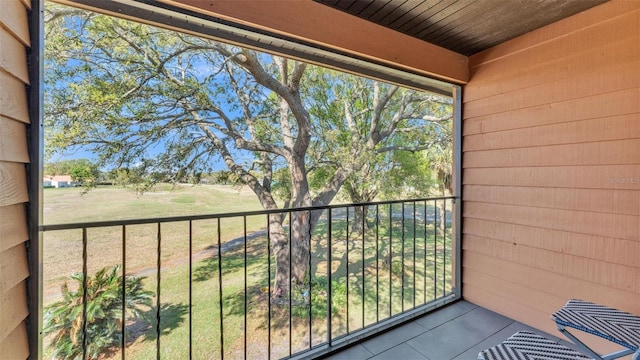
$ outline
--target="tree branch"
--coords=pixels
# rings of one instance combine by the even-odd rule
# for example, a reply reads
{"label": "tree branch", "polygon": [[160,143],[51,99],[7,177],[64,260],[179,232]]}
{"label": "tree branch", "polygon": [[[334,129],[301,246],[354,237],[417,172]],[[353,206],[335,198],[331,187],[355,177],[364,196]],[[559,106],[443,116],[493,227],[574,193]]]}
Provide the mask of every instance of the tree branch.
{"label": "tree branch", "polygon": [[430,149],[433,145],[433,143],[423,145],[419,146],[401,146],[397,145],[393,146],[389,146],[376,149],[375,152],[379,154],[382,153],[392,151],[402,151],[415,152]]}

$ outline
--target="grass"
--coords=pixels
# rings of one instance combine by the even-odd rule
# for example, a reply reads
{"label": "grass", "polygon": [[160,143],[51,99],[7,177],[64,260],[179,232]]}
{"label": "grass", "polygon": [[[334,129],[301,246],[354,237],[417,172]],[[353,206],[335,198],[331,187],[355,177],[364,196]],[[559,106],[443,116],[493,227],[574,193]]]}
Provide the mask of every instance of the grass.
{"label": "grass", "polygon": [[[216,256],[203,260],[195,266],[192,298],[193,358],[220,358],[220,298],[222,302],[225,358],[240,358],[244,356],[244,330],[249,334],[247,349],[249,358],[265,358],[267,354],[266,340],[269,336],[268,277],[266,242],[264,236],[249,244],[247,250],[247,276],[245,293],[244,266],[244,249],[240,247],[223,255],[222,270],[222,297],[218,289],[218,260]],[[405,258],[409,264],[399,273],[381,259],[376,263],[374,239],[368,236],[365,240],[365,259],[363,268],[361,243],[355,242],[349,245],[348,277],[345,259],[346,245],[334,243],[331,291],[332,295],[332,336],[337,337],[374,323],[377,319],[383,319],[414,307],[414,298],[418,305],[450,291],[450,271],[444,278],[435,273],[443,274],[443,263],[433,264],[430,251],[426,254],[416,249],[416,266],[413,265],[413,247],[406,246]],[[289,355],[289,340],[294,353],[326,341],[327,292],[326,239],[321,237],[316,240],[313,265],[317,270],[313,277],[311,292],[311,306],[293,306],[290,315],[288,305],[271,305],[271,355],[276,358]],[[166,320],[177,322],[179,326],[163,326],[160,350],[163,358],[187,358],[189,346],[189,317],[185,313],[181,318]],[[189,272],[187,267],[180,266],[162,273],[163,304],[174,304],[180,308],[188,305]],[[155,359],[155,328],[153,324],[146,333],[127,349],[127,359]],[[308,284],[304,284],[295,289],[294,300],[302,299],[301,293],[308,289]],[[395,265],[401,258],[401,243],[397,242],[396,257]],[[444,281],[434,284],[430,279],[425,285],[423,273],[429,278],[439,278]],[[247,305],[247,325],[244,324],[245,300]],[[432,245],[432,238],[428,236],[425,244]],[[155,277],[149,277],[149,284],[155,284]],[[289,338],[289,319],[293,335]],[[441,243],[436,250],[442,255]],[[344,229],[344,222],[335,225]],[[380,280],[376,291],[376,279]],[[365,289],[364,298],[362,293],[363,285]]]}
{"label": "grass", "polygon": [[[78,188],[44,189],[44,223],[49,224],[149,218],[247,211],[262,209],[255,196],[245,189],[240,191],[229,186],[177,186],[164,185],[154,191],[139,195],[132,189],[105,187],[94,189],[85,194]],[[43,241],[45,254],[43,268],[45,304],[48,296],[54,296],[58,291],[61,281],[71,273],[82,270],[82,230],[44,232]],[[126,253],[127,273],[135,273],[156,267],[156,257],[148,255],[157,252],[157,224],[128,226],[126,236],[127,240]],[[88,269],[91,274],[106,264],[122,263],[122,227],[88,229]],[[161,247],[162,261],[166,264],[177,261],[186,261],[189,255],[189,222],[177,222],[164,224],[161,229],[162,240]],[[217,222],[213,220],[193,222],[193,253],[200,253],[217,244]],[[221,219],[221,243],[242,235],[244,231],[242,218]],[[248,231],[256,231],[266,227],[264,218],[250,216],[247,220]]]}
{"label": "grass", "polygon": [[[446,240],[432,223],[419,219],[406,219],[404,225],[383,210],[378,231],[373,226],[363,234],[351,233],[347,217],[334,217],[331,232],[331,262],[327,261],[329,236],[325,222],[318,225],[312,240],[312,281],[294,287],[291,311],[288,305],[269,305],[269,278],[273,279],[276,267],[268,268],[267,237],[259,234],[247,242],[246,258],[242,242],[224,251],[221,265],[216,252],[210,247],[217,244],[218,225],[216,221],[193,222],[194,250],[191,289],[191,317],[189,313],[190,277],[188,243],[188,224],[179,223],[162,227],[162,259],[160,306],[160,353],[163,358],[187,358],[189,349],[189,327],[193,329],[191,341],[194,358],[220,358],[221,347],[220,333],[224,335],[224,356],[230,358],[243,358],[245,349],[245,334],[247,334],[246,350],[248,358],[265,358],[268,350],[275,358],[308,348],[326,341],[328,287],[332,296],[331,320],[332,337],[340,336],[439,297],[451,290],[451,264],[445,264],[443,259],[451,253],[450,236]],[[132,217],[148,217],[253,210],[259,207],[253,195],[222,187],[199,186],[163,190],[139,196],[126,189],[104,188],[82,196],[76,195],[77,189],[45,190],[45,218],[49,224],[55,219],[77,222]],[[81,267],[78,236],[54,232],[45,236],[45,280],[52,297],[69,270]],[[127,228],[127,266],[130,272],[146,275],[145,286],[155,292],[157,284],[156,270],[157,230],[156,225]],[[88,270],[122,262],[121,228],[93,234],[90,230]],[[150,311],[146,320],[130,324],[127,330],[132,337],[125,354],[128,359],[151,359],[156,357],[156,308]],[[223,243],[243,233],[242,221],[235,219],[224,219],[220,225]],[[249,233],[263,228],[264,218],[247,218]],[[75,208],[82,216],[78,219],[71,214],[46,214],[64,208]],[[222,267],[222,294],[219,290],[219,267]],[[310,290],[310,296],[305,298],[304,293]]]}
{"label": "grass", "polygon": [[140,194],[131,188],[108,187],[99,187],[84,193],[81,188],[50,188],[44,190],[44,224],[53,224],[75,222],[87,222],[109,220],[134,219],[174,216],[236,212],[262,209],[254,194],[246,188],[238,189],[231,186],[217,185],[176,185],[162,184],[150,191]]}

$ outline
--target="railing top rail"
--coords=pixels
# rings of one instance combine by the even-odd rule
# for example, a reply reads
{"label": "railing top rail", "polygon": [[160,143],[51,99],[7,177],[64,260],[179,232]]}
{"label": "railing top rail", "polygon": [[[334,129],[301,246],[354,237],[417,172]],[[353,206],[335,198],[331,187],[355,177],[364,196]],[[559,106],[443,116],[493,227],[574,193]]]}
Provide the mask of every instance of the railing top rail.
{"label": "railing top rail", "polygon": [[292,208],[247,211],[243,212],[220,213],[192,215],[137,219],[129,219],[105,221],[86,222],[59,224],[48,224],[39,226],[39,231],[43,232],[47,231],[80,229],[104,227],[111,227],[129,225],[138,225],[162,223],[204,220],[251,216],[273,214],[278,214],[288,212],[322,210],[326,210],[359,206],[387,205],[392,204],[418,202],[457,199],[453,196],[445,196],[443,197],[418,198],[372,202],[341,204],[319,206]]}

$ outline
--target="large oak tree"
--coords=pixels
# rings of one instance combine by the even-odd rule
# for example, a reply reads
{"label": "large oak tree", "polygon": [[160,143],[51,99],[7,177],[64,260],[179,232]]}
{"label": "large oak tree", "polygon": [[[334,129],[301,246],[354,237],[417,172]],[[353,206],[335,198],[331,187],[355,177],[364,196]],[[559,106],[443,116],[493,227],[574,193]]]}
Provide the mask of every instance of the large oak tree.
{"label": "large oak tree", "polygon": [[[76,146],[94,151],[101,166],[143,169],[147,174],[178,180],[187,174],[206,171],[221,161],[243,183],[252,189],[265,209],[295,208],[328,205],[347,179],[360,174],[362,169],[383,153],[423,149],[434,140],[422,135],[421,129],[441,118],[431,113],[435,106],[448,106],[449,101],[440,97],[218,42],[82,11],[50,6],[45,18],[45,105],[46,147],[56,150]],[[282,215],[270,215],[269,220],[271,246],[276,263],[275,292],[286,296],[290,280],[303,282],[308,271],[310,237],[321,215],[320,211],[292,212],[290,236],[285,228]],[[286,190],[278,199],[273,184],[275,174],[286,169]]]}

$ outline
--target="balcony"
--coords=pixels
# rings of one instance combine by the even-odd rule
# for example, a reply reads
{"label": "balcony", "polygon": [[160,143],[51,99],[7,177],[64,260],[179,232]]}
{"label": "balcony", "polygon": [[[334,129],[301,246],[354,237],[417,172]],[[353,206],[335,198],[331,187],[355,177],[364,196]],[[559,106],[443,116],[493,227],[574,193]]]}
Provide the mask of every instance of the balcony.
{"label": "balcony", "polygon": [[[272,2],[262,4],[261,11],[236,1],[234,8],[205,9],[244,24],[345,50],[346,55],[359,55],[463,83],[464,193],[464,298],[554,334],[547,315],[571,297],[586,298],[640,314],[639,294],[638,237],[638,129],[638,2],[610,1],[467,57],[460,55],[457,61],[444,61],[441,56],[423,56],[437,49],[407,37],[399,40],[396,33],[379,31],[373,37],[366,24],[351,18],[310,9],[317,2],[280,2],[289,17],[269,16],[282,11]],[[2,278],[0,353],[12,359],[42,358],[37,320],[42,306],[38,294],[41,246],[38,236],[39,178],[41,105],[37,101],[42,89],[38,64],[39,48],[28,44],[41,44],[42,1],[10,0],[1,14],[3,45],[11,46],[1,66],[0,122],[4,131],[0,131],[0,183],[3,187],[0,203],[0,247]],[[70,267],[82,272],[82,251],[73,250],[66,257]],[[87,228],[89,270],[96,266],[91,229]],[[73,1],[86,7],[112,3],[122,7],[124,2]],[[125,11],[126,16],[151,20],[148,12]],[[481,27],[465,26],[475,43]],[[476,20],[501,19],[496,12],[486,12]],[[462,303],[458,302],[419,319],[428,319]],[[141,266],[152,284],[155,267]],[[73,242],[82,244],[82,228],[76,228]],[[393,329],[377,338],[376,343],[400,331]],[[178,27],[178,16],[172,16],[164,24]],[[344,350],[347,355],[356,352],[368,342]],[[386,19],[381,12],[370,11],[371,19]],[[127,257],[127,268],[132,270],[138,260]],[[167,345],[167,334],[159,337],[160,349]],[[562,4],[596,4],[589,1],[566,1]],[[399,345],[423,334],[397,339]],[[156,250],[139,249],[141,255],[155,254]],[[459,75],[444,72],[455,65]],[[128,233],[140,225],[125,225]],[[167,299],[171,292],[163,291],[160,299]],[[544,17],[556,12],[536,11]],[[379,43],[394,44],[386,47],[373,47]],[[135,237],[129,236],[126,243],[133,245]],[[394,9],[381,2],[385,12]],[[497,11],[504,8],[487,1]],[[153,345],[148,357],[157,355]],[[24,89],[30,83],[31,97]],[[113,226],[121,235],[123,226]],[[215,330],[204,336],[217,337]],[[29,54],[29,75],[25,53]],[[447,322],[430,332],[445,328]],[[473,359],[473,350],[464,350]],[[521,21],[511,21],[519,29]],[[503,28],[506,21],[496,21]],[[44,302],[51,300],[45,292]]]}
{"label": "balcony", "polygon": [[[66,335],[72,343],[78,344],[83,358],[98,352],[108,357],[145,358],[152,353],[157,358],[202,358],[213,354],[217,358],[279,358],[324,356],[415,319],[402,327],[383,334],[380,340],[372,340],[348,349],[340,355],[361,351],[369,357],[392,348],[390,341],[407,342],[396,349],[407,350],[410,343],[459,323],[471,330],[469,319],[495,322],[499,328],[487,328],[470,338],[478,342],[507,326],[507,319],[463,302],[427,317],[422,316],[440,307],[459,300],[458,253],[455,197],[444,197],[293,209],[161,218],[50,225],[41,226],[46,255],[47,246],[66,249],[62,257],[45,256],[44,275],[45,333],[52,303],[67,306],[64,301],[73,297],[77,309],[67,325],[57,323],[63,330],[50,332],[44,341],[45,355],[60,347],[51,341],[70,327],[76,327]],[[114,295],[117,304],[109,326],[102,322],[100,329],[112,327],[111,345],[96,351],[98,321],[92,314],[106,287],[96,285],[100,269],[110,269],[117,276]],[[140,278],[150,301],[136,307],[144,316],[132,316],[131,297],[129,281],[123,282],[123,273],[126,279]],[[58,289],[72,271],[78,275],[61,293]]]}
{"label": "balcony", "polygon": [[480,351],[496,345],[518,331],[526,330],[538,333],[548,338],[568,346],[572,346],[567,342],[550,334],[546,334],[541,331],[468,302],[461,300],[416,319],[392,330],[374,337],[330,356],[331,359],[347,359],[351,360],[366,359],[397,359],[430,360],[450,359],[457,360],[476,360]]}

